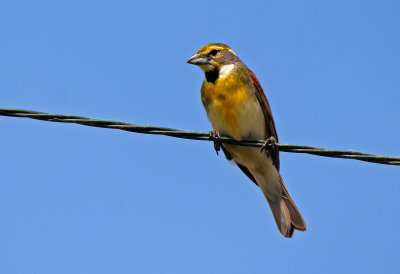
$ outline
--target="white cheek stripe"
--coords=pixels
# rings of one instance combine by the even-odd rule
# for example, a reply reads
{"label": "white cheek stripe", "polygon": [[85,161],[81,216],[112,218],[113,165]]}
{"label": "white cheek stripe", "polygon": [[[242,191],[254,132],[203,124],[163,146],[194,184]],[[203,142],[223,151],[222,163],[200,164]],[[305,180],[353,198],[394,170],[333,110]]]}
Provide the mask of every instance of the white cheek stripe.
{"label": "white cheek stripe", "polygon": [[228,64],[230,65],[225,65],[221,66],[219,73],[219,77],[221,77],[222,78],[227,76],[234,68],[234,64]]}

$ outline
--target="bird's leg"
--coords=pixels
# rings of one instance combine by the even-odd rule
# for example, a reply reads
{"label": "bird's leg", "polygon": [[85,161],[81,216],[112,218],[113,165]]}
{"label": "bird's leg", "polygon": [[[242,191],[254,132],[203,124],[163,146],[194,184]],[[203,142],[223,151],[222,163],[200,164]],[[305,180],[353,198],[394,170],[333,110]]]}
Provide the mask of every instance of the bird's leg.
{"label": "bird's leg", "polygon": [[209,139],[214,141],[214,148],[216,152],[217,156],[221,148],[221,144],[222,145],[220,133],[216,130],[213,130],[209,132]]}
{"label": "bird's leg", "polygon": [[262,153],[266,148],[267,156],[272,152],[270,151],[277,151],[278,149],[276,145],[276,139],[272,136],[268,138],[262,146],[260,150],[260,153]]}

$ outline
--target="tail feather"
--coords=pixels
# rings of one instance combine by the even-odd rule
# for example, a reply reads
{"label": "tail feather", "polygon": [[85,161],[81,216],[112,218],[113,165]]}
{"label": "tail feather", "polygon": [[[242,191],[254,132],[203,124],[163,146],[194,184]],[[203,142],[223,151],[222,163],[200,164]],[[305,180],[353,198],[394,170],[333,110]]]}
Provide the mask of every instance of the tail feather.
{"label": "tail feather", "polygon": [[282,179],[280,177],[282,190],[282,195],[280,199],[272,200],[267,197],[267,200],[269,204],[278,228],[283,236],[290,238],[293,234],[294,230],[302,231],[306,230],[306,224],[301,214],[297,208],[289,194],[287,189]]}
{"label": "tail feather", "polygon": [[294,230],[294,226],[292,225],[290,212],[283,198],[280,199],[275,201],[271,201],[268,197],[267,199],[268,203],[269,204],[275,220],[278,228],[281,233],[284,237],[292,237]]}
{"label": "tail feather", "polygon": [[301,214],[290,196],[288,191],[284,182],[281,177],[282,195],[282,199],[284,200],[285,204],[289,211],[292,225],[293,225],[296,230],[302,231],[306,230],[306,224]]}

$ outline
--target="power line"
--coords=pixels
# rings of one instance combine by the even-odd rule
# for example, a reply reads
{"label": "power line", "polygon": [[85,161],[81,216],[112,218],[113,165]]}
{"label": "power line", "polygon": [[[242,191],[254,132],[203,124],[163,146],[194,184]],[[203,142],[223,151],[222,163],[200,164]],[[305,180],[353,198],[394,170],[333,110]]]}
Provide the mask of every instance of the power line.
{"label": "power line", "polygon": [[[52,122],[71,123],[94,127],[117,129],[132,132],[147,134],[164,135],[179,138],[196,140],[211,141],[209,133],[182,130],[170,128],[154,126],[146,126],[117,121],[93,119],[86,117],[71,115],[52,114],[28,110],[12,109],[0,108],[0,116],[4,116],[28,118]],[[381,156],[353,151],[343,150],[333,150],[310,146],[301,145],[281,144],[276,143],[275,145],[281,152],[304,153],[327,157],[353,159],[367,162],[391,165],[400,165],[400,157],[395,157]],[[260,147],[264,144],[265,140],[245,140],[239,141],[227,136],[221,136],[221,142],[226,143],[245,146]]]}

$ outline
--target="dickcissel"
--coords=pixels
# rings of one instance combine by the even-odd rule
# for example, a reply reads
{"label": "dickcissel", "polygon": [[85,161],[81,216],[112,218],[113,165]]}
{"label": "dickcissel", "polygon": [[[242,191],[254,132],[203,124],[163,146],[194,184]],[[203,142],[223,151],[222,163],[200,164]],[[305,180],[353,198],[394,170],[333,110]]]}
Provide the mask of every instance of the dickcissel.
{"label": "dickcissel", "polygon": [[[237,56],[235,52],[227,45],[220,43],[212,43],[199,49],[187,62],[200,67],[206,75],[201,88],[201,99],[215,133],[230,136],[238,140],[250,139],[275,141],[279,142],[271,110],[268,101],[256,76]],[[260,187],[271,209],[280,233],[286,237],[292,237],[294,230],[304,231],[306,227],[304,219],[291,198],[279,172],[279,153],[277,149],[270,149],[260,150],[259,148],[234,145],[224,143],[220,145],[227,159],[234,162],[254,183]]]}

